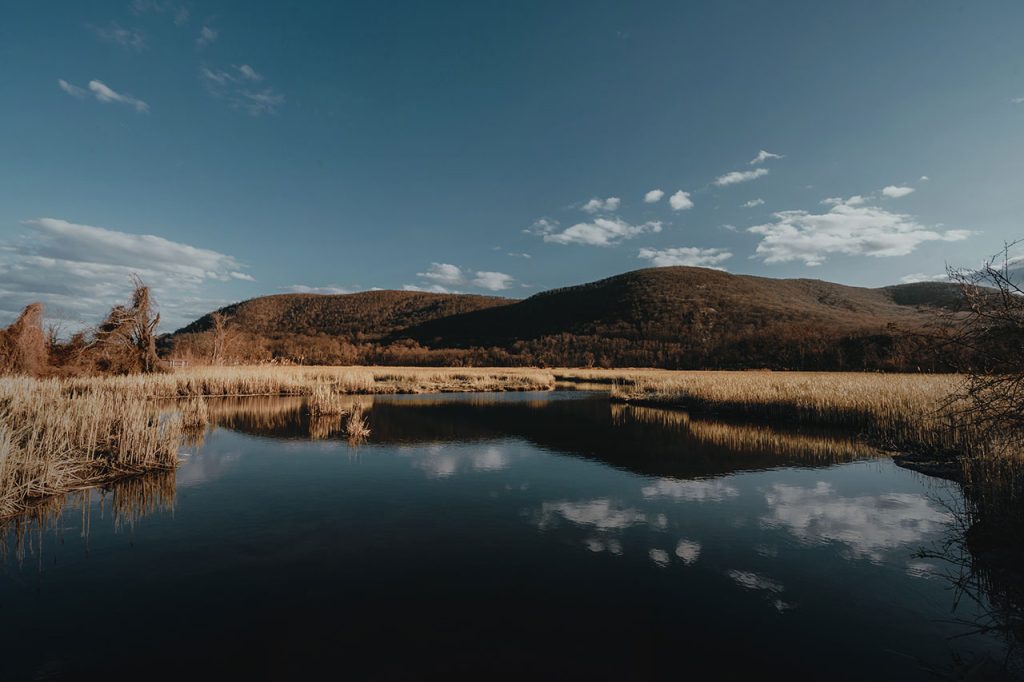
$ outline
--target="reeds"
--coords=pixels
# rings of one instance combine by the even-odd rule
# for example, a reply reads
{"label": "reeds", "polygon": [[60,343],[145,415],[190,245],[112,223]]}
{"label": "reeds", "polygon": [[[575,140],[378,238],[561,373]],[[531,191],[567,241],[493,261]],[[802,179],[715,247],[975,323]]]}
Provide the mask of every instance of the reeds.
{"label": "reeds", "polygon": [[[746,418],[841,427],[858,431],[874,444],[887,449],[953,456],[966,452],[982,441],[983,435],[957,417],[958,406],[950,399],[963,379],[956,375],[853,373],[771,372],[765,371],[741,372],[695,371],[691,372],[647,371],[609,373],[615,380],[610,394],[614,400],[637,404],[683,407],[690,410],[740,416]],[[596,378],[587,373],[575,376],[586,381]]]}
{"label": "reeds", "polygon": [[67,391],[74,393],[95,390],[111,391],[138,399],[271,395],[287,395],[308,396],[319,387],[329,386],[338,394],[376,394],[548,390],[554,387],[554,376],[549,372],[533,369],[489,369],[469,368],[454,370],[427,368],[265,367],[223,367],[197,368],[161,374],[71,378],[64,385]]}
{"label": "reeds", "polygon": [[353,403],[346,417],[345,428],[345,434],[348,440],[351,445],[358,445],[365,441],[369,436],[371,432],[361,404]]}
{"label": "reeds", "polygon": [[18,514],[42,498],[153,470],[176,468],[183,431],[180,415],[162,413],[152,404],[108,391],[89,391],[68,395],[59,381],[18,378],[0,378],[0,518]]}

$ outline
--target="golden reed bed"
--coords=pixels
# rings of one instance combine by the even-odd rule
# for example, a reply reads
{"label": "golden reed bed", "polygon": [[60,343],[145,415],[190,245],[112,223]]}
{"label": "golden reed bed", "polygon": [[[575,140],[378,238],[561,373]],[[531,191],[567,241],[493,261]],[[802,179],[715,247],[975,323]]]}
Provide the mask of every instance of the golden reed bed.
{"label": "golden reed bed", "polygon": [[[205,368],[162,374],[56,379],[0,378],[0,518],[17,515],[44,498],[155,470],[172,470],[177,466],[179,448],[210,420],[206,396],[285,395],[309,396],[317,412],[346,415],[345,430],[355,439],[365,438],[369,431],[361,410],[340,399],[340,395],[438,392],[548,390],[554,386],[554,376],[544,371],[475,369],[443,370],[415,368],[279,367],[244,367],[236,368]],[[171,410],[158,399],[180,399]]]}
{"label": "golden reed bed", "polygon": [[[938,375],[772,372],[679,372],[655,370],[563,370],[484,368],[257,367],[198,368],[162,374],[37,380],[22,378],[0,378],[0,517],[20,513],[36,499],[155,469],[174,469],[178,449],[191,430],[205,426],[209,418],[207,396],[287,395],[311,398],[310,409],[329,415],[349,410],[349,403],[340,396],[406,393],[550,390],[557,380],[611,386],[613,399],[626,402],[728,412],[753,418],[821,423],[856,428],[876,445],[895,449],[950,453],[966,452],[976,435],[952,421],[948,399],[958,386],[958,376]],[[169,410],[165,398],[175,401]]]}

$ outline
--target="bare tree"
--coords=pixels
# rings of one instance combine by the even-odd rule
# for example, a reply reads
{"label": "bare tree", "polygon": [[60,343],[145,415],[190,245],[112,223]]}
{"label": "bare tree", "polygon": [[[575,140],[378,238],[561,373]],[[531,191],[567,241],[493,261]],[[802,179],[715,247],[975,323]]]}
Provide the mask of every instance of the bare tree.
{"label": "bare tree", "polygon": [[115,373],[149,373],[164,369],[156,352],[155,331],[161,316],[154,312],[155,305],[150,290],[138,276],[132,276],[133,290],[130,305],[115,305],[106,318],[93,332],[91,341],[82,352],[100,371]]}
{"label": "bare tree", "polygon": [[959,398],[965,406],[965,414],[976,427],[1020,431],[1024,425],[1024,295],[1017,265],[1024,260],[1010,255],[1018,242],[1005,244],[1001,252],[991,257],[977,270],[948,269],[950,279],[959,285],[964,308],[955,319],[953,341],[964,349],[969,360],[966,369],[967,380]]}
{"label": "bare tree", "polygon": [[212,326],[211,332],[212,336],[211,364],[216,365],[223,364],[228,356],[230,344],[236,334],[227,326],[231,318],[218,311],[211,314]]}

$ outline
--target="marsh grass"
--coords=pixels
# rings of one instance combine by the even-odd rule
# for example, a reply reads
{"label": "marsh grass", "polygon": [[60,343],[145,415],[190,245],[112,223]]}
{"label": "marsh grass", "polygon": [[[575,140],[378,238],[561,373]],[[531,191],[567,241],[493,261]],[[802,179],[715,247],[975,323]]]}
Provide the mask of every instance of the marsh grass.
{"label": "marsh grass", "polygon": [[357,445],[363,443],[369,438],[371,431],[366,417],[362,405],[353,403],[346,416],[344,431],[348,440],[351,445]]}
{"label": "marsh grass", "polygon": [[118,478],[161,469],[171,470],[176,467],[183,430],[181,415],[160,413],[153,404],[109,391],[90,391],[68,395],[59,381],[21,378],[0,378],[0,517],[7,517],[24,511],[39,499],[103,483]]}
{"label": "marsh grass", "polygon": [[838,463],[884,456],[881,451],[853,437],[832,433],[820,433],[786,430],[762,423],[736,423],[696,418],[681,410],[619,403],[612,405],[612,419],[615,424],[634,422],[653,425],[666,430],[678,432],[681,436],[706,446],[714,446],[735,453],[764,456],[767,465],[779,459],[803,461],[816,464]]}
{"label": "marsh grass", "polygon": [[691,411],[736,416],[748,419],[838,427],[855,432],[872,444],[888,450],[954,457],[973,450],[985,437],[970,424],[958,418],[958,406],[950,398],[962,383],[962,377],[955,375],[754,371],[748,372],[634,370],[606,372],[577,372],[559,378],[585,381],[612,380],[612,400],[641,405],[681,407]]}
{"label": "marsh grass", "polygon": [[66,390],[72,393],[102,390],[140,399],[272,395],[310,396],[314,390],[326,386],[341,394],[378,394],[549,390],[554,387],[554,377],[550,372],[533,369],[495,369],[469,368],[454,370],[440,370],[433,368],[281,367],[259,366],[255,367],[214,367],[183,370],[161,374],[70,378],[65,383]]}

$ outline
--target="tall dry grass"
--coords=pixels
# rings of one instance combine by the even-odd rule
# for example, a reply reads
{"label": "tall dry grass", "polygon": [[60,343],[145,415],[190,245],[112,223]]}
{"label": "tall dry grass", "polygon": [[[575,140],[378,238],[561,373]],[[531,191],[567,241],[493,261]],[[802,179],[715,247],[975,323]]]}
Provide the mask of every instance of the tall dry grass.
{"label": "tall dry grass", "polygon": [[376,394],[545,390],[553,388],[555,381],[551,372],[532,369],[494,369],[472,368],[449,370],[425,368],[300,367],[221,367],[195,368],[162,374],[71,378],[64,384],[70,392],[105,390],[140,399],[266,395],[293,395],[308,396],[319,387],[330,387],[335,393],[352,394]]}
{"label": "tall dry grass", "polygon": [[40,499],[118,478],[159,469],[176,468],[182,435],[181,416],[162,414],[152,404],[110,391],[85,391],[68,394],[60,381],[54,379],[2,378],[0,382],[0,517],[18,514]]}
{"label": "tall dry grass", "polygon": [[638,404],[681,407],[691,410],[733,415],[749,418],[843,427],[857,431],[882,448],[957,456],[980,443],[983,435],[957,418],[958,406],[950,400],[963,380],[957,375],[790,372],[751,371],[745,372],[633,370],[602,372],[574,372],[559,378],[581,381],[611,383],[612,400]]}

